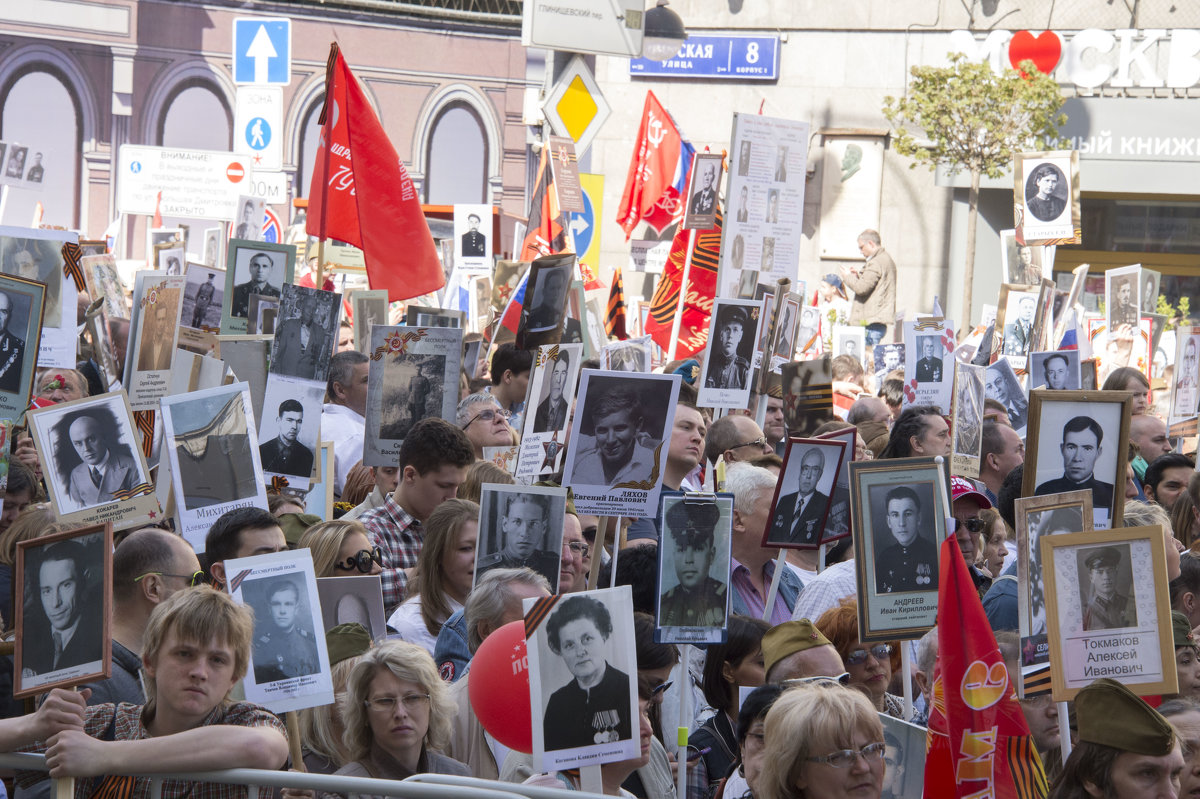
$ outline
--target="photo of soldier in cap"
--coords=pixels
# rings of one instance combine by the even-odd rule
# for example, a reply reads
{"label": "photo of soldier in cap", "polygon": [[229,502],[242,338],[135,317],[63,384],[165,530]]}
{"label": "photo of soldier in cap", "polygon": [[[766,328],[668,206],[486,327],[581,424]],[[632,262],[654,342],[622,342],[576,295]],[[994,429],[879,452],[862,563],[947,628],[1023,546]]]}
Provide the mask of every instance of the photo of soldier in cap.
{"label": "photo of soldier in cap", "polygon": [[475,581],[490,569],[527,567],[544,576],[555,594],[559,577],[566,495],[564,489],[533,486],[507,486],[487,484],[481,493],[480,512],[481,523],[476,552]]}
{"label": "photo of soldier in cap", "polygon": [[241,587],[245,600],[255,611],[256,624],[253,651],[254,682],[261,684],[314,674],[320,672],[320,662],[313,632],[306,623],[311,614],[303,604],[298,579],[287,577],[249,581]]}
{"label": "photo of soldier in cap", "polygon": [[749,379],[753,346],[758,320],[754,310],[745,306],[721,303],[714,314],[715,321],[704,386],[710,388],[742,390],[746,388]]}
{"label": "photo of soldier in cap", "polygon": [[1117,629],[1137,626],[1136,590],[1133,584],[1128,544],[1116,544],[1109,546],[1081,549],[1075,555],[1087,576],[1088,591],[1080,591],[1083,615],[1083,630]]}
{"label": "photo of soldier in cap", "polygon": [[729,575],[729,514],[724,515],[724,529],[720,530],[723,513],[716,502],[674,496],[664,498],[666,532],[661,550],[658,627],[711,628],[724,628],[727,615],[728,595],[726,581],[712,575]]}

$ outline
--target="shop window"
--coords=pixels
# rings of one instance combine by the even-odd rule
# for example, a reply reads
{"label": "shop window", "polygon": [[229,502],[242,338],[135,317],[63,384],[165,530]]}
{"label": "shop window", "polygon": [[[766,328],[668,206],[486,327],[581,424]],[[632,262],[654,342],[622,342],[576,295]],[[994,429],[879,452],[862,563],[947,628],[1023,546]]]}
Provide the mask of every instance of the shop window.
{"label": "shop window", "polygon": [[79,223],[79,196],[82,143],[82,129],[79,105],[68,81],[52,68],[36,65],[12,77],[4,87],[1,97],[0,136],[9,146],[0,158],[0,174],[28,179],[27,188],[10,189],[4,214],[7,224],[29,225],[33,219],[36,205],[40,200],[43,207],[42,224],[77,227]]}
{"label": "shop window", "polygon": [[488,203],[487,186],[487,173],[488,145],[483,125],[476,111],[465,103],[453,103],[439,113],[434,122],[426,159],[425,202],[429,204]]}

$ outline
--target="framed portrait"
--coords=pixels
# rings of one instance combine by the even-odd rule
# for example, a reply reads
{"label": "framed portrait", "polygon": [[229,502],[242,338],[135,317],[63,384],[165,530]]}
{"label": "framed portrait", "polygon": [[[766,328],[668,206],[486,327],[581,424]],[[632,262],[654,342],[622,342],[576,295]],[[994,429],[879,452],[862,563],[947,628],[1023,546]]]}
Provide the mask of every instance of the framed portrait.
{"label": "framed portrait", "polygon": [[0,418],[18,419],[28,406],[36,370],[43,319],[46,286],[38,281],[0,273]]}
{"label": "framed portrait", "polygon": [[160,244],[156,250],[156,269],[170,275],[183,275],[183,267],[186,260],[186,252],[184,246],[169,245],[164,246]]}
{"label": "framed portrait", "polygon": [[453,205],[453,233],[455,245],[454,262],[460,269],[470,272],[489,272],[492,263],[493,243],[492,239],[493,227],[493,211],[491,206],[486,204],[457,204]]}
{"label": "framed portrait", "polygon": [[1014,219],[1017,239],[1028,245],[1049,244],[1078,244],[1081,240],[1081,219],[1078,151],[1050,151],[1044,152],[1019,153],[1014,156]]}
{"label": "framed portrait", "polygon": [[881,797],[892,799],[922,799],[923,795],[926,754],[926,743],[927,731],[925,727],[898,719],[881,712],[879,718],[883,726],[883,740],[886,747],[884,755],[886,766],[884,773]]}
{"label": "framed portrait", "polygon": [[1030,393],[1030,411],[1022,492],[1023,496],[1041,496],[1079,490],[1090,490],[1093,495],[1093,527],[1099,531],[1117,525],[1123,514],[1128,449],[1125,444],[1128,440],[1132,400],[1129,392],[1055,392],[1039,389]]}
{"label": "framed portrait", "polygon": [[491,304],[492,316],[496,320],[503,314],[518,288],[522,279],[530,267],[530,263],[526,262],[505,260],[497,260],[493,272]]}
{"label": "framed portrait", "polygon": [[938,474],[940,466],[931,458],[906,458],[849,463],[852,504],[852,527],[858,588],[859,639],[866,643],[921,638],[935,623],[938,597],[940,543],[946,536],[946,509]]}
{"label": "framed portrait", "polygon": [[56,516],[65,523],[93,524],[107,522],[122,525],[149,522],[159,511],[125,392],[117,391],[29,411],[28,415],[43,463],[43,474],[47,482]]}
{"label": "framed portrait", "polygon": [[98,524],[17,542],[15,569],[15,648],[13,697],[31,697],[57,687],[66,688],[111,677],[112,573],[113,525]]}
{"label": "framed portrait", "polygon": [[205,550],[205,536],[214,519],[231,509],[250,506],[268,509],[259,453],[257,428],[247,382],[239,382],[214,388],[164,397],[162,401],[163,446],[169,462],[176,509],[177,528],[199,554]]}
{"label": "framed portrait", "polygon": [[146,235],[146,248],[145,252],[147,265],[153,268],[157,268],[157,260],[155,254],[161,246],[173,246],[177,243],[186,243],[187,229],[181,226],[168,228],[158,228],[148,227]]}
{"label": "framed portrait", "polygon": [[827,356],[822,358],[808,361],[793,361],[782,365],[783,408],[789,434],[799,437],[808,437],[822,424],[835,418],[832,403],[832,374],[831,359]]}
{"label": "framed portrait", "polygon": [[80,261],[89,295],[94,299],[104,299],[107,316],[111,318],[130,319],[129,301],[126,295],[125,285],[117,269],[115,257],[111,254],[98,254],[96,255],[84,255]]}
{"label": "framed portrait", "polygon": [[273,373],[324,384],[328,375],[329,363],[336,345],[340,319],[342,294],[286,283],[281,290],[279,310],[269,370]]}
{"label": "framed portrait", "polygon": [[265,335],[274,336],[276,324],[278,320],[280,300],[278,296],[251,294],[249,298],[247,325],[247,333],[253,335]]}
{"label": "framed portrait", "polygon": [[521,432],[520,452],[516,470],[516,477],[533,479],[537,476],[557,473],[561,469],[570,423],[570,411],[581,367],[583,352],[583,344],[560,344],[540,348],[535,355],[525,408],[532,410],[532,415],[527,413]]}
{"label": "framed portrait", "polygon": [[36,360],[39,367],[74,368],[76,352],[76,301],[77,293],[74,281],[65,279],[62,247],[66,242],[78,242],[78,234],[57,230],[0,226],[0,273],[45,284],[42,330]]}
{"label": "framed portrait", "polygon": [[1141,265],[1134,265],[1110,269],[1104,272],[1105,290],[1105,320],[1107,329],[1111,332],[1126,329],[1137,331],[1142,314],[1141,299]]}
{"label": "framed portrait", "polygon": [[1049,270],[1043,270],[1043,247],[1018,243],[1014,230],[999,230],[1002,265],[1002,283],[1022,285],[1031,285],[1038,284],[1044,276],[1049,278]]}
{"label": "framed portrait", "polygon": [[729,590],[733,499],[731,495],[695,494],[672,494],[661,497],[663,529],[658,562],[658,590],[656,604],[656,640],[665,643],[721,643],[725,641],[729,608]]}
{"label": "framed portrait", "polygon": [[243,681],[246,699],[266,707],[273,712],[282,713],[331,703],[334,699],[321,605],[311,553],[306,548],[228,560],[224,563],[229,580],[228,590],[235,600],[254,609],[255,625],[251,665]]}
{"label": "framed portrait", "polygon": [[829,544],[850,536],[851,500],[849,474],[846,464],[853,459],[858,447],[858,432],[856,427],[849,427],[816,436],[817,439],[843,442],[845,446],[845,454],[833,486],[830,503],[830,509],[825,522],[825,528],[821,540],[821,544]]}
{"label": "framed portrait", "polygon": [[867,353],[865,336],[866,328],[859,325],[834,325],[832,329],[832,355],[836,357],[842,355],[848,355],[854,358],[866,367],[870,362],[867,358]]}
{"label": "framed portrait", "polygon": [[823,341],[821,335],[821,310],[818,306],[804,305],[800,309],[800,318],[797,336],[797,350],[801,357],[811,357],[823,351]]}
{"label": "framed portrait", "polygon": [[618,587],[523,601],[527,646],[532,719],[536,719],[532,729],[534,767],[546,771],[625,760],[640,754],[636,659],[631,586]]}
{"label": "framed portrait", "polygon": [[933,405],[944,413],[951,407],[953,400],[954,361],[953,352],[955,339],[953,323],[946,320],[925,318],[917,320],[904,320],[903,329],[906,350],[904,405]]}
{"label": "framed portrait", "polygon": [[203,249],[200,262],[204,265],[210,267],[217,267],[225,262],[222,251],[223,227],[206,228],[203,232]]}
{"label": "framed portrait", "polygon": [[1029,416],[1029,405],[1020,379],[1017,375],[1008,357],[1001,357],[986,367],[984,378],[984,388],[985,398],[992,399],[1004,405],[1011,425],[1020,435],[1026,430]]}
{"label": "framed portrait", "polygon": [[231,238],[252,241],[263,241],[263,231],[265,202],[264,198],[247,195],[240,195],[237,203],[238,215],[233,224],[233,234]]}
{"label": "framed portrait", "polygon": [[1140,304],[1143,315],[1148,315],[1156,312],[1161,280],[1161,273],[1150,269],[1142,268],[1140,274],[1139,282],[1140,288]]}
{"label": "framed portrait", "polygon": [[873,364],[875,375],[875,385],[880,386],[888,374],[904,366],[906,358],[906,345],[902,343],[881,343],[873,346],[871,353],[871,360]]}
{"label": "framed portrait", "polygon": [[387,290],[368,290],[359,289],[347,291],[347,295],[351,306],[355,350],[364,352],[369,339],[369,333],[372,326],[385,325],[389,324],[388,311],[389,307]]}
{"label": "framed portrait", "polygon": [[639,374],[583,369],[562,485],[572,488],[577,512],[588,514],[646,517],[656,513],[681,379],[679,375]]}
{"label": "framed portrait", "polygon": [[1001,354],[1009,358],[1015,368],[1024,369],[1026,365],[1026,357],[1033,343],[1037,316],[1040,288],[1002,284],[997,314],[996,330],[1001,332],[1002,343]]}
{"label": "framed portrait", "polygon": [[1168,422],[1172,429],[1190,422],[1194,431],[1196,418],[1200,410],[1200,391],[1198,384],[1200,377],[1200,326],[1180,326],[1175,330],[1176,347],[1175,367]]}
{"label": "framed portrait", "polygon": [[1036,497],[1018,497],[1015,502],[1016,542],[1018,566],[1018,588],[1019,630],[1021,637],[1021,666],[1030,666],[1049,662],[1049,648],[1046,617],[1046,592],[1040,543],[1041,536],[1092,531],[1092,493],[1086,489]]}
{"label": "framed portrait", "polygon": [[690,195],[682,229],[709,230],[715,226],[720,182],[723,172],[723,155],[719,153],[697,153],[693,159],[691,175],[688,184]]}
{"label": "framed portrait", "polygon": [[752,299],[755,295],[755,291],[758,284],[758,275],[759,273],[757,269],[742,269],[738,286],[737,297],[741,299]]}
{"label": "framed portrait", "polygon": [[185,283],[183,294],[178,337],[175,348],[197,354],[204,355],[215,351],[220,330],[221,310],[224,298],[225,270],[190,261],[185,268]]}
{"label": "framed portrait", "polygon": [[774,333],[771,363],[773,371],[778,370],[782,364],[792,360],[795,351],[800,330],[800,321],[802,300],[800,296],[789,292],[784,298],[779,313],[780,317]]}
{"label": "framed portrait", "polygon": [[982,429],[984,402],[985,367],[954,361],[954,402],[952,412],[952,457],[951,468],[953,474],[974,478],[978,477],[982,452]]}
{"label": "framed portrait", "polygon": [[[120,388],[121,375],[117,365],[118,361],[109,326],[109,319],[106,313],[103,298],[94,301],[85,312],[85,329],[92,346],[92,358],[96,364],[100,382],[106,391],[114,391]],[[0,394],[0,403],[5,397]]]}
{"label": "framed portrait", "polygon": [[465,328],[466,316],[465,312],[453,309],[426,307],[410,304],[406,310],[405,321],[407,326],[416,327]]}
{"label": "framed portrait", "polygon": [[263,399],[257,444],[264,476],[269,481],[277,475],[286,478],[287,486],[302,490],[306,490],[315,464],[319,446],[319,432],[325,389],[324,383],[297,379],[277,374],[269,374]]}
{"label": "framed portrait", "polygon": [[522,304],[521,315],[516,334],[516,345],[519,350],[560,343],[568,290],[577,273],[575,254],[567,254],[542,256],[532,262]]}
{"label": "framed portrait", "polygon": [[1072,391],[1081,390],[1079,351],[1077,349],[1029,353],[1029,389],[1065,390]]}
{"label": "framed portrait", "polygon": [[250,295],[255,294],[271,297],[279,297],[283,283],[293,283],[296,254],[296,246],[249,240],[242,237],[235,237],[227,242],[225,296],[222,308],[221,333],[227,335],[247,332],[247,320],[249,313]]}
{"label": "framed portrait", "polygon": [[414,424],[428,416],[454,420],[459,394],[459,374],[461,367],[463,328],[378,326],[371,329],[368,375],[368,386],[363,463],[368,466],[395,465],[400,446]]}
{"label": "framed portrait", "polygon": [[746,408],[749,403],[749,395],[752,387],[754,350],[762,321],[761,304],[756,300],[716,299],[710,321],[709,336],[703,382],[699,389],[698,406],[712,408]]}
{"label": "framed portrait", "polygon": [[134,318],[130,329],[129,348],[125,366],[126,377],[125,384],[132,409],[142,411],[156,409],[158,400],[166,393],[166,377],[174,360],[186,278],[182,275],[168,275],[158,272],[137,272],[134,295]]}
{"label": "framed portrait", "polygon": [[605,344],[601,351],[601,361],[604,369],[611,371],[642,373],[648,373],[652,367],[652,343],[650,335]]}
{"label": "framed portrait", "polygon": [[380,575],[364,575],[318,578],[316,582],[324,625],[322,634],[340,624],[355,622],[364,625],[373,641],[388,636],[383,602]]}
{"label": "framed portrait", "polygon": [[[486,274],[470,277],[468,290],[471,311],[468,317],[469,326],[473,332],[484,333],[488,328],[491,321],[490,308],[491,286],[491,276]],[[564,340],[570,343],[579,343],[582,339],[567,338],[564,329]],[[573,315],[569,308],[566,315],[570,319]],[[574,335],[579,337],[580,331],[576,328]],[[568,305],[571,292],[568,289]],[[578,317],[574,321],[578,327]]]}
{"label": "framed portrait", "polygon": [[[825,540],[826,523],[840,474],[847,457],[847,444],[841,440],[789,437],[786,443],[783,466],[776,486],[769,517],[771,520],[764,531],[762,546],[768,548],[818,549]],[[849,449],[851,459],[854,452]]]}
{"label": "framed portrait", "polygon": [[106,240],[80,240],[79,244],[82,257],[109,254]]}
{"label": "framed portrait", "polygon": [[1039,541],[1046,589],[1046,616],[1049,641],[1053,700],[1063,702],[1072,700],[1079,690],[1101,677],[1115,677],[1138,695],[1173,694],[1179,692],[1173,641],[1171,613],[1162,527],[1152,526],[1043,536]]}
{"label": "framed portrait", "polygon": [[485,484],[481,493],[475,567],[475,581],[491,569],[526,567],[545,577],[551,586],[551,593],[558,592],[563,539],[561,534],[567,498],[566,489],[543,486],[528,486]]}

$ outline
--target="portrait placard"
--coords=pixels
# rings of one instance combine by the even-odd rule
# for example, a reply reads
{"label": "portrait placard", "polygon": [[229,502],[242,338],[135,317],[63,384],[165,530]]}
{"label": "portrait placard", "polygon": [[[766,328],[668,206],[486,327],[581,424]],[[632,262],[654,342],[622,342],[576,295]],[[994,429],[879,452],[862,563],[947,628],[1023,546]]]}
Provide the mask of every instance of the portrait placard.
{"label": "portrait placard", "polygon": [[728,584],[730,579],[733,499],[731,495],[695,494],[664,495],[661,499],[662,538],[659,547],[655,640],[664,643],[721,643],[726,640],[729,600]]}
{"label": "portrait placard", "polygon": [[1018,243],[1014,230],[999,230],[1002,266],[1002,283],[1021,285],[1038,285],[1044,277],[1051,277],[1050,270],[1043,267],[1044,246],[1034,246]]}
{"label": "portrait placard", "polygon": [[15,556],[15,652],[12,695],[15,699],[33,696],[57,687],[70,687],[111,677],[112,609],[112,524],[97,524],[17,542]]}
{"label": "portrait placard", "polygon": [[0,419],[17,420],[29,405],[36,369],[43,318],[46,286],[35,280],[0,274]]}
{"label": "portrait placard", "polygon": [[107,254],[85,255],[81,258],[81,267],[83,271],[88,292],[93,299],[103,299],[107,314],[111,318],[130,319],[129,303],[125,295],[124,284],[117,269],[115,256]]}
{"label": "portrait placard", "polygon": [[866,343],[865,338],[866,328],[859,325],[844,325],[838,324],[832,326],[832,355],[836,357],[842,355],[849,355],[867,367],[870,363],[867,358]]}
{"label": "portrait placard", "polygon": [[1137,695],[1175,694],[1179,690],[1173,642],[1171,611],[1166,570],[1163,528],[1155,526],[1043,536],[1039,541],[1046,585],[1046,616],[1049,641],[1053,700],[1061,702],[1072,701],[1078,691],[1100,677],[1116,678]]}
{"label": "portrait placard", "polygon": [[880,711],[878,717],[883,726],[883,740],[886,746],[884,755],[886,763],[883,780],[881,799],[923,799],[927,732],[925,727],[890,716]]}
{"label": "portrait placard", "polygon": [[[117,356],[110,333],[109,318],[106,313],[103,298],[94,301],[85,312],[85,328],[92,347],[92,358],[97,368],[99,382],[105,391],[115,391],[121,387]],[[4,395],[0,393],[0,402],[4,401]],[[5,417],[0,412],[0,419]],[[4,282],[0,277],[0,285]]]}
{"label": "portrait placard", "polygon": [[457,244],[454,261],[459,269],[466,272],[481,272],[490,273],[491,269],[493,248],[492,235],[492,206],[485,204],[454,204],[453,209],[453,231],[454,239]]}
{"label": "portrait placard", "polygon": [[73,280],[65,279],[62,247],[67,242],[78,243],[78,234],[60,230],[0,226],[0,273],[43,283],[46,287],[41,334],[36,362],[38,367],[74,368],[76,364],[76,318],[77,290]]}
{"label": "portrait placard", "polygon": [[704,379],[697,402],[700,407],[740,409],[748,407],[750,394],[755,343],[758,339],[762,318],[761,303],[754,300],[716,299],[711,316],[706,362],[704,368]]}
{"label": "portrait placard", "polygon": [[214,227],[205,229],[203,233],[203,251],[201,261],[203,265],[210,267],[217,267],[225,262],[222,252],[223,227]]}
{"label": "portrait placard", "polygon": [[937,463],[931,458],[906,458],[849,463],[853,511],[852,526],[858,589],[859,639],[865,643],[919,638],[937,622],[940,542],[945,539],[947,510],[941,495]]}
{"label": "portrait placard", "polygon": [[905,362],[905,385],[903,405],[932,405],[944,413],[950,409],[953,401],[954,369],[955,360],[953,354],[955,340],[953,322],[947,320],[926,318],[917,320],[904,320],[903,325],[906,357]]}
{"label": "portrait placard", "polygon": [[380,575],[358,575],[347,577],[329,577],[317,579],[317,586],[324,625],[323,633],[340,624],[355,622],[364,625],[372,640],[378,640],[388,635],[382,596],[381,579]]}
{"label": "portrait placard", "polygon": [[627,760],[640,754],[637,670],[631,586],[611,588],[523,601],[527,646],[531,707],[534,769],[549,771]]}
{"label": "portrait placard", "polygon": [[218,357],[229,367],[236,379],[248,383],[256,427],[261,421],[262,399],[265,393],[269,353],[273,338],[266,335],[240,335],[236,336],[218,336]]}
{"label": "portrait placard", "polygon": [[233,234],[230,238],[258,242],[263,242],[263,230],[265,202],[264,198],[247,195],[240,195],[236,206],[239,210],[237,219],[233,221]]}
{"label": "portrait placard", "polygon": [[1022,496],[1040,496],[1084,489],[1093,493],[1093,527],[1097,530],[1110,529],[1123,513],[1132,398],[1130,393],[1110,391],[1084,392],[1051,392],[1038,388],[1030,393],[1030,412],[1022,490]]}
{"label": "portrait placard", "polygon": [[333,519],[334,505],[334,490],[335,467],[334,443],[329,441],[321,441],[313,469],[314,476],[310,477],[307,491],[304,492],[305,512],[317,516],[323,520],[328,521]]}
{"label": "portrait placard", "polygon": [[[491,306],[493,319],[499,319],[507,308],[531,265],[529,262],[502,260],[498,260],[493,271]],[[524,240],[518,237],[517,241]]]}
{"label": "portrait placard", "polygon": [[325,383],[328,373],[330,359],[337,342],[342,294],[286,283],[281,290],[279,315],[275,330],[269,372],[276,374]]}
{"label": "portrait placard", "polygon": [[890,373],[903,367],[906,361],[906,345],[902,343],[881,343],[873,346],[871,356],[874,367],[875,377],[875,385],[880,386]]}
{"label": "portrait placard", "polygon": [[125,392],[117,391],[29,411],[27,415],[33,430],[56,516],[67,524],[92,524],[111,523],[119,527],[148,523],[160,512]]}
{"label": "portrait placard", "polygon": [[183,294],[179,331],[176,348],[201,355],[215,352],[220,328],[220,319],[225,283],[225,270],[211,267],[195,262],[189,262],[185,268],[186,281]]}
{"label": "portrait placard", "polygon": [[575,254],[567,253],[540,257],[532,262],[522,301],[521,315],[516,332],[516,345],[518,349],[531,349],[560,342],[568,290],[577,273]]}
{"label": "portrait placard", "polygon": [[578,401],[572,427],[563,484],[573,489],[576,508],[579,513],[610,516],[647,517],[656,513],[681,379],[679,375],[635,374],[584,369],[582,375]]}
{"label": "portrait placard", "polygon": [[1066,390],[1074,391],[1081,390],[1079,353],[1078,349],[1029,353],[1029,389]]}
{"label": "portrait placard", "polygon": [[720,181],[723,171],[724,156],[720,153],[696,153],[693,159],[691,174],[687,185],[690,195],[682,228],[688,230],[709,230],[715,227],[719,201],[718,197]]}
{"label": "portrait placard", "polygon": [[161,400],[164,429],[163,445],[169,461],[176,508],[177,528],[199,554],[205,551],[205,535],[213,522],[228,510],[243,507],[268,508],[257,442],[258,438],[248,383],[239,382],[182,395],[165,397]]}
{"label": "portrait placard", "polygon": [[783,408],[788,431],[790,435],[802,437],[810,436],[820,425],[835,418],[832,403],[832,374],[831,359],[827,356],[816,360],[784,363],[782,368]]}
{"label": "portrait placard", "polygon": [[389,324],[388,313],[388,294],[386,290],[369,290],[357,289],[347,292],[350,303],[353,323],[354,346],[357,351],[364,352],[369,342],[369,331],[374,326]]}
{"label": "portrait placard", "polygon": [[830,500],[830,509],[825,522],[825,528],[821,540],[821,544],[829,544],[847,537],[851,535],[851,498],[849,470],[846,465],[853,460],[858,449],[858,429],[853,426],[833,431],[814,437],[823,440],[840,441],[846,444],[841,466],[837,474]]}
{"label": "portrait placard", "polygon": [[227,243],[225,296],[222,307],[221,334],[247,334],[247,321],[251,294],[273,297],[279,297],[282,284],[293,282],[296,253],[295,246],[263,242],[236,237]]}
{"label": "portrait placard", "polygon": [[[780,311],[780,318],[776,329],[771,360],[771,371],[780,371],[783,364],[792,360],[800,330],[802,296],[789,292],[784,298]],[[773,306],[773,297],[764,296],[768,314]]]}
{"label": "portrait placard", "polygon": [[770,522],[764,531],[762,546],[768,548],[818,549],[825,540],[823,535],[840,473],[846,459],[847,446],[844,441],[824,439],[789,437],[786,443],[783,466],[777,482],[769,516]]}
{"label": "portrait placard", "polygon": [[1021,666],[1049,663],[1049,650],[1046,619],[1046,593],[1040,544],[1041,536],[1067,533],[1088,532],[1093,529],[1092,494],[1087,489],[1037,497],[1018,497],[1015,502],[1018,592],[1018,627],[1021,638]]}
{"label": "portrait placard", "polygon": [[1023,435],[1028,423],[1029,415],[1029,407],[1021,381],[1016,374],[1012,364],[1007,357],[1000,357],[986,368],[984,383],[985,398],[994,400],[1004,405],[1011,425],[1016,432]]}
{"label": "portrait placard", "polygon": [[297,379],[277,374],[269,374],[262,403],[258,447],[264,478],[279,486],[276,476],[284,478],[288,487],[303,491],[307,489],[314,465],[319,444],[320,426],[325,388],[324,383]]}
{"label": "portrait placard", "polygon": [[561,344],[539,348],[535,356],[526,407],[533,411],[523,426],[515,477],[533,480],[540,475],[555,474],[561,470],[570,421],[570,413],[583,357],[583,344]]}
{"label": "portrait placard", "polygon": [[558,592],[563,539],[561,534],[565,512],[567,494],[565,488],[485,484],[481,492],[474,578],[476,584],[484,573],[493,569],[527,567],[547,578],[552,594]]}
{"label": "portrait placard", "polygon": [[1200,326],[1180,326],[1175,330],[1176,342],[1176,352],[1174,378],[1174,384],[1171,391],[1171,401],[1168,421],[1174,436],[1177,427],[1190,422],[1193,432],[1196,427],[1196,418],[1200,411],[1200,356]]}
{"label": "portrait placard", "polygon": [[453,420],[457,404],[463,333],[462,328],[379,326],[372,328],[370,338],[368,390],[363,463],[367,466],[394,466],[403,440],[416,422],[430,416]]}
{"label": "portrait placard", "polygon": [[186,279],[183,275],[166,275],[161,272],[138,272],[136,276],[130,344],[125,366],[126,378],[124,382],[129,396],[129,404],[135,411],[157,410],[159,399],[167,394],[170,370],[178,337],[183,295]]}
{"label": "portrait placard", "polygon": [[821,308],[811,305],[801,305],[797,334],[797,352],[802,357],[811,358],[823,352],[824,344],[821,333]]}
{"label": "portrait placard", "polygon": [[1104,272],[1105,290],[1105,323],[1111,339],[1114,332],[1135,332],[1138,328],[1142,313],[1140,297],[1141,287],[1141,265],[1134,265],[1110,269]]}
{"label": "portrait placard", "polygon": [[268,335],[273,337],[279,312],[279,297],[256,294],[251,294],[249,298],[247,324],[247,333],[253,335]]}
{"label": "portrait placard", "polygon": [[985,367],[953,361],[954,377],[953,440],[951,469],[953,474],[973,478],[978,478],[982,451],[982,429],[984,398]]}
{"label": "portrait placard", "polygon": [[171,245],[159,245],[156,249],[156,262],[155,269],[164,272],[169,275],[182,275],[186,254],[184,247],[177,244]]}
{"label": "portrait placard", "polygon": [[1017,239],[1028,245],[1049,244],[1079,244],[1081,240],[1081,214],[1078,151],[1049,151],[1043,152],[1017,153],[1014,157],[1014,219]]}
{"label": "portrait placard", "polygon": [[651,336],[642,336],[621,341],[617,341],[604,345],[601,354],[601,362],[605,370],[623,372],[646,373],[652,368]]}
{"label": "portrait placard", "polygon": [[465,328],[466,318],[465,312],[455,309],[429,307],[412,304],[407,307],[405,317],[406,326],[415,327]]}
{"label": "portrait placard", "polygon": [[1002,343],[1000,353],[1009,358],[1014,368],[1025,370],[1027,354],[1033,345],[1040,289],[1030,287],[1002,284],[1001,289],[995,330],[1001,331]]}
{"label": "portrait placard", "polygon": [[311,552],[307,548],[225,560],[229,592],[236,601],[254,609],[255,625],[251,665],[243,681],[246,699],[264,706],[276,714],[332,703],[334,698],[324,623]]}

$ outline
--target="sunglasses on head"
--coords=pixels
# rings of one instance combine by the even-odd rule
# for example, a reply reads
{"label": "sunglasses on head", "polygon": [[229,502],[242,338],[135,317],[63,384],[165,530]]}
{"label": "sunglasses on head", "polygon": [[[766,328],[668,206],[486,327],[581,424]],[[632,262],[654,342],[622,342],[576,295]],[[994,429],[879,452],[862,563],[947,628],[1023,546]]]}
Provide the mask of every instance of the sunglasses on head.
{"label": "sunglasses on head", "polygon": [[351,571],[356,569],[360,572],[366,574],[370,573],[372,566],[372,562],[379,564],[382,568],[382,551],[380,547],[376,547],[371,550],[361,550],[355,555],[342,562],[336,563],[335,567],[340,570]]}

